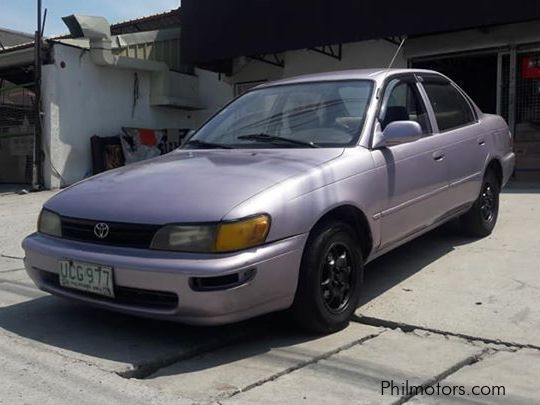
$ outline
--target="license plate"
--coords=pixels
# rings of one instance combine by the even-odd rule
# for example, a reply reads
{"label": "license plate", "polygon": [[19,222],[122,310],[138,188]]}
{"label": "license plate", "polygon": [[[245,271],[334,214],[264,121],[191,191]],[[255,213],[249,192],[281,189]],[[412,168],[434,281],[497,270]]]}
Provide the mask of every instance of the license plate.
{"label": "license plate", "polygon": [[65,260],[60,261],[60,272],[59,277],[60,285],[64,287],[88,292],[104,296],[114,298],[113,269],[114,268],[95,264]]}

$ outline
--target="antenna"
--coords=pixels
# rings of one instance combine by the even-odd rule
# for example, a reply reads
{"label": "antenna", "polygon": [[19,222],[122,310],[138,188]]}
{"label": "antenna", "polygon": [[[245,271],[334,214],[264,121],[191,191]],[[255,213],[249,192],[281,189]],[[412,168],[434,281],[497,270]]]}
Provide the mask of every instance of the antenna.
{"label": "antenna", "polygon": [[[394,54],[389,65],[388,66],[383,77],[382,83],[383,82],[384,83],[389,73],[389,72],[393,65],[398,55],[405,43],[407,39],[407,36],[405,35],[402,40],[398,48]],[[379,88],[376,95],[376,98],[379,99],[382,88]]]}
{"label": "antenna", "polygon": [[406,36],[404,36],[398,48],[394,54],[389,65],[386,70],[384,78],[386,78],[396,59],[398,55],[405,43],[408,37]]}

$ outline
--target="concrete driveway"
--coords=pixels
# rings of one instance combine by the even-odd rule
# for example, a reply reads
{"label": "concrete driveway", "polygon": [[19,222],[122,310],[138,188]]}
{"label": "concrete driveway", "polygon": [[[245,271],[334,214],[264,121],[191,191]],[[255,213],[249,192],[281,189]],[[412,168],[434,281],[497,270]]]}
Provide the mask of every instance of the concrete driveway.
{"label": "concrete driveway", "polygon": [[296,330],[283,314],[275,314],[239,324],[216,328],[199,328],[135,318],[93,309],[56,298],[35,289],[23,270],[20,239],[34,229],[40,206],[52,193],[48,192],[24,195],[0,194],[0,313],[0,403],[143,403],[405,403],[540,403],[540,308],[540,252],[538,232],[540,225],[540,189],[513,187],[503,194],[499,224],[491,237],[481,240],[465,240],[453,223],[435,231],[385,256],[368,266],[363,299],[355,321],[345,331],[326,337],[307,335]]}

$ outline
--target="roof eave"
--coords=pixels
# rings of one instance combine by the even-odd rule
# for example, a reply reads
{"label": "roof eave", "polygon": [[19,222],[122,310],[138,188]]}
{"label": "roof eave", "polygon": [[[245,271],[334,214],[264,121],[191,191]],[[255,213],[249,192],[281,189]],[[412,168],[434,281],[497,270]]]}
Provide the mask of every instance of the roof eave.
{"label": "roof eave", "polygon": [[34,50],[33,46],[25,48],[6,51],[0,53],[0,69],[29,65],[34,63]]}

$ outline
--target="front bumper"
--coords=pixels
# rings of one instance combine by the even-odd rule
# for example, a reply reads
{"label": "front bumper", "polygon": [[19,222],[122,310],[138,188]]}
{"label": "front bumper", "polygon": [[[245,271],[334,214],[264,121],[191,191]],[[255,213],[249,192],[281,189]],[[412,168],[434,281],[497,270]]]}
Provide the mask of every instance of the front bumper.
{"label": "front bumper", "polygon": [[[295,295],[301,258],[307,235],[300,235],[241,252],[230,254],[194,254],[105,246],[55,238],[33,233],[23,241],[26,270],[36,285],[44,291],[112,310],[142,316],[180,321],[186,323],[212,325],[234,322],[290,307]],[[176,293],[177,301],[171,306],[142,305],[140,300],[134,301],[106,298],[61,287],[58,283],[59,261],[63,259],[99,264],[113,267],[115,287],[122,291],[145,292],[147,297],[171,296]],[[248,271],[254,275],[243,284],[228,288],[199,291],[192,286],[193,277],[201,278],[224,276]]]}

